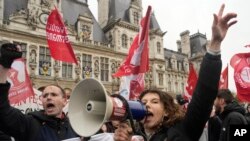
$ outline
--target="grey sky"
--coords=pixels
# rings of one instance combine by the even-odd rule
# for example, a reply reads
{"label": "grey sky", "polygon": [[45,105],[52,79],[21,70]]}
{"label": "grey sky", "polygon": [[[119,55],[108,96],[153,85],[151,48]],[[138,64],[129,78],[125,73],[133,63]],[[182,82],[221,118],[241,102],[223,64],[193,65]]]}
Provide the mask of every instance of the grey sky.
{"label": "grey sky", "polygon": [[[225,3],[226,7],[225,8],[224,13],[229,12],[234,12],[238,14],[237,21],[238,19],[238,23],[229,29],[227,36],[223,42],[222,46],[222,50],[223,70],[227,64],[235,53],[245,52],[249,52],[250,48],[246,48],[243,46],[250,43],[250,0],[173,0],[143,0],[143,10],[144,16],[148,5],[151,5],[160,26],[162,30],[167,32],[164,37],[164,47],[169,49],[176,50],[177,48],[176,44],[176,40],[180,39],[179,34],[185,30],[189,30],[191,35],[198,32],[206,34],[208,39],[212,38],[211,37],[211,26],[213,19],[213,13],[217,13],[222,3]],[[229,78],[229,88],[234,91],[236,90],[234,83],[233,74],[233,70],[230,65],[229,70],[230,77]],[[88,2],[91,10],[97,18],[97,0],[89,0]]]}

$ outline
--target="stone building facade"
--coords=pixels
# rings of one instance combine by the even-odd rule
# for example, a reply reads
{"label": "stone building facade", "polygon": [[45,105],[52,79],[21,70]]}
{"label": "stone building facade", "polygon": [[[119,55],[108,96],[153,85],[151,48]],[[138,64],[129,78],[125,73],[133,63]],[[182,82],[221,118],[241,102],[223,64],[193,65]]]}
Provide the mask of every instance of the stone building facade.
{"label": "stone building facade", "polygon": [[[118,91],[120,82],[118,78],[113,78],[112,75],[117,69],[126,57],[134,37],[139,31],[139,22],[142,17],[142,0],[98,0],[98,22],[89,9],[87,0],[0,0],[0,43],[9,42],[20,44],[23,52],[23,56],[26,60],[26,63],[34,88],[40,88],[48,84],[58,84],[65,88],[73,89],[76,84],[81,80],[88,77],[92,77],[100,80],[109,92]],[[188,31],[181,33],[181,38],[177,43],[178,51],[174,51],[164,48],[163,39],[166,32],[162,31],[153,12],[151,18],[149,40],[149,47],[150,69],[145,76],[146,87],[156,87],[160,89],[165,90],[171,93],[183,93],[188,74],[189,61],[195,62],[197,70],[202,57],[204,51],[199,49],[200,47],[204,48],[207,44],[206,36],[199,33],[190,36]],[[45,28],[47,18],[50,12],[56,6],[61,14],[68,30],[68,36],[75,53],[80,65],[65,63],[54,60],[51,56],[47,45]]]}

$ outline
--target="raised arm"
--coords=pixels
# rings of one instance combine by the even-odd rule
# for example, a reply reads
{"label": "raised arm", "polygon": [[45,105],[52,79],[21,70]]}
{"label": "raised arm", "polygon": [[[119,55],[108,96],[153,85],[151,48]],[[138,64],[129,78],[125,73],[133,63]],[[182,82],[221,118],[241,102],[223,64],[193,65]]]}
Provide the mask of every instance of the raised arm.
{"label": "raised arm", "polygon": [[223,16],[223,12],[225,7],[225,3],[224,5],[223,3],[220,9],[218,14],[213,14],[214,18],[212,26],[212,33],[211,44],[208,49],[208,51],[215,52],[220,52],[221,48],[221,43],[224,39],[226,35],[229,28],[237,22],[236,20],[231,20],[237,17],[237,14],[235,13],[227,13],[227,14]]}
{"label": "raised arm", "polygon": [[20,130],[25,128],[25,121],[29,121],[25,118],[25,115],[21,113],[21,111],[11,107],[8,98],[8,94],[10,87],[10,83],[7,82],[7,75],[12,63],[16,59],[21,57],[22,55],[18,48],[19,47],[14,44],[8,43],[7,44],[3,44],[0,49],[0,114],[0,118],[1,130],[8,134],[12,136],[20,136],[18,135],[22,133],[19,131],[23,131],[25,130]]}
{"label": "raised arm", "polygon": [[191,140],[198,140],[208,119],[211,112],[213,103],[218,91],[218,85],[220,77],[221,69],[222,65],[220,53],[221,49],[221,44],[226,35],[228,30],[231,26],[237,22],[236,20],[232,20],[237,16],[235,13],[228,13],[223,16],[223,12],[225,7],[224,3],[220,9],[218,15],[214,14],[214,20],[212,26],[212,36],[211,43],[207,50],[207,53],[203,59],[200,70],[197,85],[193,97],[189,105],[183,124],[184,129],[188,134]]}

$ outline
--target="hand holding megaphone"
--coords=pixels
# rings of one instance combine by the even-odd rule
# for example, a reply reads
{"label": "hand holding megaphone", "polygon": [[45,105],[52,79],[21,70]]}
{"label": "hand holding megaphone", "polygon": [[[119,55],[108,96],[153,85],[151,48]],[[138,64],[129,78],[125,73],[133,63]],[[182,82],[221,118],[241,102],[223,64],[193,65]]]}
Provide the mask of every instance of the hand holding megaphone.
{"label": "hand holding megaphone", "polygon": [[140,134],[141,135],[134,135],[131,126],[129,126],[129,124],[124,122],[123,124],[122,122],[116,130],[113,137],[114,141],[126,140],[131,141],[145,141],[147,140],[145,136],[144,138],[144,136]]}
{"label": "hand holding megaphone", "polygon": [[135,132],[135,128],[133,124],[133,120],[137,120],[137,121],[141,120],[146,116],[147,112],[145,106],[141,102],[137,101],[126,101],[123,97],[119,95],[115,95],[109,96],[106,92],[104,86],[97,80],[92,78],[88,78],[79,82],[74,89],[70,98],[68,115],[71,124],[76,133],[82,136],[86,137],[94,135],[101,127],[104,123],[108,121],[115,120],[122,121],[129,120],[134,132]]}

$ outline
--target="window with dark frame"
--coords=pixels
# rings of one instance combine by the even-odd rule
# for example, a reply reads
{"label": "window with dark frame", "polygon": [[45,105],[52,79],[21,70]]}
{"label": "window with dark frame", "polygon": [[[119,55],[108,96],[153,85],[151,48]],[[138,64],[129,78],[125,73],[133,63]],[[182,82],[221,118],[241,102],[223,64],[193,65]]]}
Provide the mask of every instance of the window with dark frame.
{"label": "window with dark frame", "polygon": [[48,47],[40,46],[39,49],[39,75],[51,76],[51,57],[50,52]]}
{"label": "window with dark frame", "polygon": [[122,34],[122,46],[123,48],[127,48],[127,44],[128,46],[127,42],[128,40],[127,39],[127,35],[126,34]]}
{"label": "window with dark frame", "polygon": [[101,81],[109,81],[109,58],[102,57],[100,58],[101,60],[100,64],[101,66]]}

